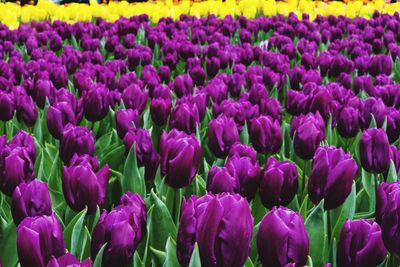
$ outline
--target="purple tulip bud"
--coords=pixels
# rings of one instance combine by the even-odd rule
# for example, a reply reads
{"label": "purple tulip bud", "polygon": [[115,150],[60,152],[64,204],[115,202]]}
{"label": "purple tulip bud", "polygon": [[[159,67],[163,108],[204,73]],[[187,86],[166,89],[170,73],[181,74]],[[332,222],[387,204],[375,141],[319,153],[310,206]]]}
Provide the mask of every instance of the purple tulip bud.
{"label": "purple tulip bud", "polygon": [[252,162],[256,162],[257,160],[257,153],[254,149],[253,147],[243,144],[242,144],[238,142],[231,146],[231,148],[229,152],[229,158],[236,156],[234,155],[241,157],[246,157],[250,158]]}
{"label": "purple tulip bud", "polygon": [[[240,143],[236,143],[239,145],[232,147],[230,151],[228,160],[225,166],[229,172],[236,178],[238,184],[238,188],[237,192],[242,196],[249,200],[253,199],[257,191],[260,181],[260,167],[258,162],[252,154],[254,150],[247,155],[245,151],[240,151],[239,149]],[[240,152],[244,152],[241,156]]]}
{"label": "purple tulip bud", "polygon": [[387,115],[386,119],[387,119],[386,131],[390,143],[394,143],[399,138],[400,134],[400,111],[399,111],[394,108],[388,108],[387,111]]}
{"label": "purple tulip bud", "polygon": [[204,83],[206,79],[206,74],[202,67],[200,66],[196,66],[192,68],[191,68],[189,72],[189,74],[192,79],[194,83],[194,85],[198,86],[202,86]]}
{"label": "purple tulip bud", "polygon": [[177,103],[171,113],[169,124],[170,129],[177,129],[185,132],[188,134],[195,133],[197,128],[200,124],[199,112],[197,107],[194,103],[186,102]]}
{"label": "purple tulip bud", "polygon": [[206,86],[205,89],[208,95],[214,103],[220,103],[225,99],[227,99],[228,95],[228,88],[227,86],[220,76],[218,76],[208,81]]}
{"label": "purple tulip bud", "polygon": [[234,120],[223,115],[217,118],[212,120],[209,124],[208,128],[208,134],[209,146],[211,150],[216,156],[221,158],[225,156],[229,153],[231,146],[237,142],[239,142],[239,134]]}
{"label": "purple tulip bud", "polygon": [[88,213],[96,212],[97,206],[102,207],[105,201],[109,175],[109,167],[106,165],[97,171],[89,163],[81,162],[87,158],[80,160],[74,159],[69,166],[63,168],[62,185],[64,194],[66,201],[71,208],[76,211],[80,211],[87,207],[88,209]]}
{"label": "purple tulip bud", "polygon": [[95,150],[93,133],[89,131],[86,127],[80,127],[68,124],[64,129],[60,144],[60,157],[65,163],[69,163],[70,160],[75,153],[79,155],[86,155],[84,154],[94,155]]}
{"label": "purple tulip bud", "polygon": [[362,102],[360,109],[360,125],[361,129],[366,129],[370,126],[372,118],[372,114],[374,116],[376,123],[378,127],[382,127],[384,121],[387,114],[387,109],[385,105],[381,99],[377,98],[369,97]]}
{"label": "purple tulip bud", "polygon": [[373,57],[372,56],[368,70],[371,75],[374,76],[381,74],[391,75],[392,71],[392,67],[393,65],[391,57],[387,55],[377,55]]}
{"label": "purple tulip bud", "polygon": [[57,34],[52,34],[49,41],[49,47],[51,50],[56,52],[57,51],[61,50],[63,46],[61,37]]}
{"label": "purple tulip bud", "polygon": [[92,267],[92,263],[90,259],[87,259],[81,262],[73,255],[70,253],[69,253],[57,258],[53,256],[52,256],[46,267],[68,267],[72,266],[77,267]]}
{"label": "purple tulip bud", "polygon": [[16,109],[16,113],[18,121],[20,121],[24,122],[27,126],[31,127],[36,123],[37,117],[38,115],[36,106],[31,96],[25,95],[19,95],[18,97],[17,95]]}
{"label": "purple tulip bud", "polygon": [[175,93],[178,98],[180,98],[186,95],[192,95],[193,93],[193,81],[191,77],[187,74],[182,74],[178,76],[177,76],[174,81],[172,86]]}
{"label": "purple tulip bud", "polygon": [[127,154],[131,148],[133,144],[135,144],[137,160],[138,162],[139,167],[145,166],[145,179],[150,180],[154,179],[156,173],[160,162],[160,157],[156,150],[154,146],[150,135],[146,129],[138,128],[131,128],[126,134],[123,140],[126,150]]}
{"label": "purple tulip bud", "polygon": [[118,135],[122,140],[126,134],[129,130],[130,128],[135,127],[140,127],[140,118],[139,114],[137,110],[129,109],[125,109],[127,110],[120,110],[116,112],[115,113],[116,127]]}
{"label": "purple tulip bud", "polygon": [[142,198],[136,194],[125,195],[121,198],[130,198],[130,200],[116,207],[108,213],[104,210],[93,230],[91,248],[91,255],[94,259],[104,244],[106,244],[103,256],[102,263],[104,267],[120,266],[124,266],[130,262],[136,249],[144,236],[146,227],[146,207]]}
{"label": "purple tulip bud", "polygon": [[[202,197],[192,196],[187,201],[183,200],[177,239],[177,256],[179,263],[183,266],[188,266],[196,241],[199,248],[201,263],[202,266],[229,266],[236,267],[243,266],[250,252],[250,244],[253,226],[253,218],[251,214],[248,202],[243,198],[238,195],[233,195],[224,193],[217,195],[208,194]],[[219,241],[224,239],[224,243]]]}
{"label": "purple tulip bud", "polygon": [[270,157],[267,162],[265,166],[263,174],[261,178],[260,189],[260,194],[262,202],[266,207],[270,209],[275,206],[279,206],[281,205],[285,206],[289,204],[292,200],[296,194],[298,187],[298,174],[296,164],[288,161],[284,161],[280,162],[276,159],[274,157]]}
{"label": "purple tulip bud", "polygon": [[83,103],[84,111],[86,119],[92,122],[99,121],[103,119],[108,113],[110,105],[110,98],[109,91],[104,85],[96,84],[83,94]]}
{"label": "purple tulip bud", "polygon": [[29,217],[33,217],[37,216],[46,215],[50,216],[52,213],[52,208],[50,196],[47,184],[43,182],[34,180],[28,183],[22,183],[17,186],[14,191],[12,197],[11,209],[13,220],[17,226],[24,218]]}
{"label": "purple tulip bud", "polygon": [[322,118],[318,112],[314,115],[313,113],[309,113],[306,115],[301,115],[293,119],[291,125],[291,136],[293,136],[293,144],[295,153],[301,158],[305,160],[311,159],[313,157],[316,150],[319,146],[321,141],[325,140],[325,124]]}
{"label": "purple tulip bud", "polygon": [[238,189],[239,187],[238,182],[234,175],[232,175],[226,167],[221,167],[213,166],[209,171],[208,175],[207,184],[207,188],[206,188],[208,192],[215,194],[226,192],[227,193],[238,193]]}
{"label": "purple tulip bud", "polygon": [[138,110],[139,114],[143,112],[146,107],[148,99],[148,92],[146,91],[142,91],[138,85],[136,84],[132,84],[123,91],[122,95],[122,99],[126,108],[134,109]]}
{"label": "purple tulip bud", "polygon": [[62,228],[54,213],[49,216],[44,215],[35,217],[27,217],[17,226],[17,250],[19,259],[21,266],[38,267],[46,266],[52,256],[59,257],[65,254],[66,252],[63,235]]}
{"label": "purple tulip bud", "polygon": [[353,180],[354,180],[358,169],[356,161],[354,160],[340,148],[328,146],[326,147],[319,147],[316,151],[313,160],[312,170],[308,182],[308,191],[310,200],[317,205],[324,198],[324,208],[328,210],[337,208],[339,206],[344,203],[347,197],[351,192]]}
{"label": "purple tulip bud", "polygon": [[218,74],[220,67],[220,62],[219,58],[215,57],[212,57],[207,59],[206,64],[207,75],[210,77],[214,77]]}
{"label": "purple tulip bud", "polygon": [[[379,186],[376,193],[376,204],[375,217],[375,221],[382,226],[383,226],[383,219],[385,215],[385,212],[388,211],[388,215],[390,216],[390,212],[392,212],[394,208],[389,206],[392,205],[397,205],[397,203],[392,201],[397,201],[397,195],[400,191],[399,192],[400,186],[400,181],[395,181],[397,182],[390,183],[382,182]],[[399,254],[400,250],[397,250],[397,254],[398,252]],[[386,225],[390,225],[388,224],[386,223]],[[400,249],[400,245],[399,248]]]}
{"label": "purple tulip bud", "polygon": [[277,267],[284,266],[289,263],[294,263],[298,266],[304,266],[307,261],[307,257],[309,253],[309,238],[302,218],[299,213],[283,207],[274,207],[262,220],[257,235],[257,248],[261,263],[265,266]]}
{"label": "purple tulip bud", "polygon": [[346,138],[351,138],[356,136],[360,128],[359,121],[359,110],[352,107],[345,107],[340,113],[339,118],[337,122],[337,129],[340,135]]}
{"label": "purple tulip bud", "polygon": [[162,82],[166,84],[169,83],[171,77],[170,76],[170,68],[167,66],[160,66],[159,70],[159,74],[161,81]]}
{"label": "purple tulip bud", "polygon": [[32,162],[27,150],[22,147],[14,147],[11,145],[3,147],[0,156],[0,190],[5,194],[11,196],[14,190],[19,184],[24,182],[28,182],[34,179],[34,163]]}
{"label": "purple tulip bud", "polygon": [[13,94],[2,91],[0,91],[0,120],[4,121],[8,121],[12,119],[14,115],[15,111],[15,105],[14,98]]}
{"label": "purple tulip bud", "polygon": [[202,153],[200,145],[197,139],[192,135],[188,135],[175,129],[168,133],[163,132],[160,139],[161,172],[162,176],[165,176],[165,180],[167,184],[175,188],[181,188],[190,184],[199,169]]}
{"label": "purple tulip bud", "polygon": [[296,116],[306,112],[309,107],[309,101],[310,99],[308,95],[304,94],[304,92],[300,91],[288,90],[286,96],[286,109],[291,115],[295,115]]}
{"label": "purple tulip bud", "polygon": [[254,148],[260,153],[267,154],[265,153],[271,154],[275,154],[280,148],[282,144],[282,131],[280,126],[279,121],[271,119],[271,117],[262,115],[261,117],[255,118],[250,121],[250,126],[249,131],[250,139]]}
{"label": "purple tulip bud", "polygon": [[31,135],[26,132],[22,130],[19,130],[17,134],[12,138],[9,144],[11,148],[20,147],[24,148],[27,152],[32,162],[35,162],[36,156],[36,144],[34,139]]}
{"label": "purple tulip bud", "polygon": [[159,86],[155,88],[152,101],[151,100],[150,110],[150,114],[152,119],[155,124],[159,126],[163,126],[168,120],[169,115],[170,115],[172,104],[172,98],[171,93],[168,87],[164,86]]}
{"label": "purple tulip bud", "polygon": [[71,106],[68,102],[58,102],[49,107],[46,116],[47,126],[49,130],[53,137],[57,139],[61,139],[63,133],[64,127],[68,124],[76,125],[78,122],[74,111]]}
{"label": "purple tulip bud", "polygon": [[359,145],[360,153],[360,159],[362,167],[367,171],[373,173],[382,173],[388,170],[390,165],[390,160],[389,143],[388,138],[386,134],[383,129],[370,128],[364,131],[361,138]]}
{"label": "purple tulip bud", "polygon": [[380,265],[386,257],[387,251],[382,240],[381,229],[378,224],[371,220],[362,220],[346,220],[341,231],[337,251],[337,264],[341,267],[357,267],[366,266],[371,267]]}
{"label": "purple tulip bud", "polygon": [[43,109],[46,103],[46,98],[51,104],[54,102],[56,91],[56,89],[53,84],[50,80],[43,80],[41,79],[35,82],[35,89],[34,96],[37,104],[39,108]]}

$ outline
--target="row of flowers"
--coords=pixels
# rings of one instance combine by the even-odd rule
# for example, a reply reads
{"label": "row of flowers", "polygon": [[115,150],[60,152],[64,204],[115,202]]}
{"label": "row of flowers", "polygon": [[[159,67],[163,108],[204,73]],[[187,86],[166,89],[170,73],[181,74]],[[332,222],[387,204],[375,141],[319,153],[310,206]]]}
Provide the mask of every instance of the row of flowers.
{"label": "row of flowers", "polygon": [[167,17],[152,25],[147,15],[123,18],[111,23],[98,17],[94,21],[69,24],[62,21],[37,21],[21,25],[16,31],[0,25],[0,258],[4,266],[43,267],[78,265],[83,266],[296,266],[397,266],[400,252],[399,188],[400,152],[398,148],[400,132],[400,16],[374,12],[372,19],[318,16],[314,21],[305,13],[300,19],[294,14],[252,19],[210,16],[199,18],[183,15],[176,21]]}
{"label": "row of flowers", "polygon": [[16,28],[23,22],[49,20],[53,21],[58,20],[62,20],[71,23],[82,21],[90,21],[95,17],[101,17],[108,21],[114,21],[122,16],[129,17],[135,15],[148,14],[152,22],[156,23],[163,17],[170,17],[176,20],[180,15],[185,14],[195,16],[205,16],[212,14],[222,18],[228,15],[237,16],[243,15],[249,18],[254,18],[260,15],[271,16],[281,14],[287,16],[292,12],[300,16],[303,13],[309,13],[311,20],[320,15],[324,16],[333,15],[337,16],[342,15],[352,18],[359,16],[367,18],[371,17],[374,11],[385,13],[392,14],[400,9],[400,3],[386,4],[384,0],[380,0],[369,2],[357,1],[346,3],[338,1],[328,2],[324,1],[296,0],[285,1],[265,0],[244,0],[238,1],[234,0],[220,1],[203,1],[199,2],[183,1],[175,2],[169,0],[167,1],[161,1],[130,4],[124,1],[120,2],[112,2],[107,5],[99,5],[95,1],[89,5],[81,4],[69,4],[66,6],[62,6],[46,1],[39,1],[37,6],[31,6],[29,5],[22,7],[16,4],[10,3],[0,4],[0,22],[11,28]]}

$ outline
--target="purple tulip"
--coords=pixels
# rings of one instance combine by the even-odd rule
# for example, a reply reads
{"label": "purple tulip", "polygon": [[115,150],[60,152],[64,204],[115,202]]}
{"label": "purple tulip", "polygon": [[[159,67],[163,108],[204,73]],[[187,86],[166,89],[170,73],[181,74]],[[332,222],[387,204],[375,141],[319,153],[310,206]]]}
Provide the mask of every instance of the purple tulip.
{"label": "purple tulip", "polygon": [[188,135],[175,129],[168,133],[163,132],[160,139],[160,153],[161,159],[160,163],[162,176],[165,176],[165,180],[167,184],[175,188],[183,188],[191,183],[199,168],[202,154],[201,148],[199,143],[193,135]]}
{"label": "purple tulip", "polygon": [[90,155],[94,155],[95,150],[93,133],[89,131],[86,127],[79,127],[69,124],[64,128],[64,129],[60,144],[60,157],[65,163],[69,163],[69,162],[74,154],[83,155],[87,154]]}
{"label": "purple tulip", "polygon": [[74,111],[71,106],[68,102],[58,102],[53,105],[49,107],[46,116],[47,126],[49,131],[55,139],[61,139],[63,133],[64,127],[68,124],[77,125],[78,121]]}
{"label": "purple tulip", "polygon": [[289,263],[294,263],[298,266],[304,266],[307,261],[307,257],[309,253],[309,238],[302,218],[299,213],[283,207],[274,207],[262,220],[257,235],[257,248],[260,260],[263,266],[269,266],[273,267],[284,266]]}
{"label": "purple tulip", "polygon": [[354,84],[354,90],[357,94],[358,93],[362,91],[369,93],[367,94],[372,94],[374,90],[373,85],[373,81],[371,76],[363,75],[365,76],[359,76],[355,77]]}
{"label": "purple tulip", "polygon": [[36,144],[34,139],[31,135],[26,132],[22,130],[19,130],[17,134],[10,140],[9,146],[13,148],[18,147],[24,148],[27,152],[32,162],[35,162],[36,156]]}
{"label": "purple tulip", "polygon": [[217,195],[208,194],[202,197],[192,196],[187,201],[183,200],[177,239],[177,256],[179,263],[183,266],[188,266],[196,241],[200,250],[201,265],[207,267],[226,266],[239,267],[243,266],[249,254],[253,227],[253,218],[251,214],[248,202],[243,198],[238,195],[233,195],[224,193]]}
{"label": "purple tulip", "polygon": [[148,99],[148,92],[146,91],[142,91],[140,87],[136,84],[132,84],[123,91],[122,95],[122,99],[126,108],[134,109],[138,110],[139,114],[143,112],[146,107]]}
{"label": "purple tulip", "polygon": [[387,55],[377,55],[373,57],[372,56],[368,70],[371,75],[376,76],[380,74],[382,74],[391,75],[392,71],[392,65],[393,67],[392,59]]}
{"label": "purple tulip", "polygon": [[147,216],[145,203],[140,196],[129,192],[121,198],[122,203],[109,212],[104,210],[93,230],[91,248],[91,254],[92,258],[96,258],[96,256],[104,244],[107,244],[104,251],[102,263],[104,267],[120,266],[124,266],[130,262],[136,249],[145,233]]}
{"label": "purple tulip", "polygon": [[169,124],[169,129],[177,129],[185,132],[188,134],[196,133],[196,129],[200,124],[199,112],[197,107],[194,103],[186,102],[178,102],[175,106],[171,113]]}
{"label": "purple tulip", "polygon": [[53,84],[50,80],[45,80],[39,79],[41,80],[36,81],[34,91],[35,89],[34,96],[37,104],[39,108],[43,109],[46,103],[46,99],[48,100],[51,105],[54,101],[56,92],[56,89]]}
{"label": "purple tulip", "polygon": [[227,193],[238,193],[238,187],[239,189],[238,181],[234,175],[232,175],[226,167],[221,167],[213,166],[209,171],[208,175],[207,184],[207,188],[206,188],[208,192],[215,194],[226,192]]}
{"label": "purple tulip", "polygon": [[257,191],[260,181],[260,173],[261,173],[259,164],[255,157],[252,157],[252,152],[256,152],[253,150],[250,154],[246,155],[245,153],[241,154],[238,153],[238,147],[242,145],[240,145],[231,148],[228,159],[225,166],[230,173],[236,178],[238,185],[238,193],[249,200],[253,199]]}
{"label": "purple tulip", "polygon": [[161,81],[162,82],[167,84],[169,82],[171,77],[170,76],[170,68],[167,66],[160,66],[159,70],[159,74]]}
{"label": "purple tulip", "polygon": [[115,111],[116,128],[118,135],[122,140],[126,134],[129,130],[130,128],[135,127],[140,127],[140,119],[139,112],[136,110],[131,109],[128,109],[124,110],[120,110],[116,112]]}
{"label": "purple tulip", "polygon": [[150,107],[150,114],[153,121],[156,125],[161,126],[162,126],[167,123],[171,110],[172,106],[172,98],[170,89],[168,87],[160,85],[161,86],[158,86],[154,89],[153,96]]}
{"label": "purple tulip", "polygon": [[235,156],[242,157],[246,157],[250,158],[252,162],[256,162],[257,160],[257,153],[254,149],[253,147],[244,144],[238,143],[233,144],[229,152],[229,158],[231,158]]}
{"label": "purple tulip", "polygon": [[15,188],[20,184],[24,182],[28,182],[34,179],[34,164],[31,159],[26,149],[22,147],[14,147],[10,145],[3,148],[0,154],[0,190],[5,194],[11,196]]}
{"label": "purple tulip", "polygon": [[359,110],[352,107],[345,107],[340,113],[339,118],[337,122],[337,129],[340,135],[346,138],[351,138],[356,136],[360,128],[359,121]]}
{"label": "purple tulip", "polygon": [[35,217],[27,217],[17,226],[17,250],[20,263],[22,267],[43,267],[49,262],[52,256],[59,257],[65,254],[66,252],[63,235],[62,228],[54,213],[49,216],[44,215]]}
{"label": "purple tulip", "polygon": [[270,209],[275,206],[279,206],[281,205],[285,206],[289,204],[292,200],[296,194],[298,187],[298,174],[296,164],[288,161],[284,161],[280,162],[276,159],[274,157],[270,157],[267,162],[265,166],[263,174],[261,178],[260,187],[260,194],[262,202],[266,207]]}
{"label": "purple tulip", "polygon": [[216,57],[210,57],[212,58],[208,58],[206,62],[206,66],[207,74],[209,77],[213,77],[217,75],[219,71],[220,67],[220,60]]}
{"label": "purple tulip", "polygon": [[390,165],[390,160],[389,143],[388,138],[386,134],[383,129],[370,128],[364,131],[361,138],[359,145],[360,155],[360,159],[362,167],[367,171],[373,173],[382,173],[388,170]]}
{"label": "purple tulip", "polygon": [[100,170],[97,170],[98,163],[93,167],[91,162],[85,162],[85,158],[78,159],[76,153],[69,165],[63,168],[62,183],[63,190],[66,201],[72,209],[79,212],[86,207],[88,208],[88,213],[96,212],[97,206],[102,207],[105,201],[109,175],[109,169],[108,165],[103,166]]}
{"label": "purple tulip", "polygon": [[23,122],[28,126],[31,127],[36,123],[37,117],[38,115],[36,106],[31,96],[25,95],[19,95],[18,97],[17,95],[16,108],[16,113],[18,121]]}
{"label": "purple tulip", "polygon": [[369,267],[378,266],[386,258],[387,251],[382,240],[381,228],[378,224],[371,220],[362,220],[346,220],[341,231],[337,251],[337,265],[340,267],[351,267],[349,266],[359,267],[363,266]]}
{"label": "purple tulip", "polygon": [[126,150],[127,155],[133,144],[135,144],[137,160],[138,162],[138,166],[140,167],[144,166],[145,170],[145,179],[150,180],[154,179],[156,173],[160,162],[160,157],[156,150],[154,146],[150,135],[146,129],[138,128],[131,128],[126,134],[123,140]]}
{"label": "purple tulip", "polygon": [[282,144],[282,131],[280,126],[279,121],[272,119],[271,117],[262,115],[261,117],[255,118],[250,121],[250,125],[249,130],[250,139],[254,148],[260,153],[267,154],[265,153],[273,154],[277,152],[280,148]]}
{"label": "purple tulip", "polygon": [[47,184],[39,181],[34,180],[28,183],[22,183],[17,186],[14,191],[12,197],[11,210],[14,222],[17,226],[25,217],[33,217],[37,216],[46,215],[50,216],[52,213],[52,208],[50,196]]}
{"label": "purple tulip", "polygon": [[344,203],[347,197],[351,192],[353,180],[354,180],[358,169],[356,161],[354,160],[340,148],[339,149],[331,146],[319,147],[316,151],[313,160],[312,170],[308,182],[308,191],[310,200],[317,205],[324,198],[324,209],[334,209]]}
{"label": "purple tulip", "polygon": [[96,84],[83,94],[83,103],[84,111],[86,119],[92,122],[99,121],[103,119],[108,113],[110,105],[110,96],[109,91],[106,87],[102,85]]}
{"label": "purple tulip", "polygon": [[318,111],[316,114],[310,113],[306,115],[301,115],[293,119],[291,125],[291,136],[293,136],[293,142],[294,150],[297,155],[304,160],[308,160],[312,158],[316,150],[319,146],[321,141],[325,140],[325,124]]}
{"label": "purple tulip", "polygon": [[196,86],[202,86],[204,83],[206,79],[206,74],[202,67],[200,66],[196,66],[192,68],[191,68],[189,72],[189,74],[193,81]]}
{"label": "purple tulip", "polygon": [[187,95],[192,95],[193,93],[193,81],[191,77],[187,74],[182,74],[178,76],[177,76],[174,81],[172,86],[173,90],[178,98],[180,98]]}
{"label": "purple tulip", "polygon": [[15,103],[13,94],[7,93],[3,91],[0,91],[0,120],[4,121],[8,121],[12,119],[14,115],[15,111]]}
{"label": "purple tulip", "polygon": [[81,262],[74,256],[70,253],[69,253],[57,258],[53,256],[52,256],[46,267],[68,267],[72,266],[77,267],[92,267],[92,263],[90,259],[87,259]]}
{"label": "purple tulip", "polygon": [[232,145],[239,141],[239,134],[234,120],[223,115],[217,118],[212,120],[209,124],[208,128],[208,134],[209,146],[212,152],[218,157],[222,157],[226,156],[229,152]]}

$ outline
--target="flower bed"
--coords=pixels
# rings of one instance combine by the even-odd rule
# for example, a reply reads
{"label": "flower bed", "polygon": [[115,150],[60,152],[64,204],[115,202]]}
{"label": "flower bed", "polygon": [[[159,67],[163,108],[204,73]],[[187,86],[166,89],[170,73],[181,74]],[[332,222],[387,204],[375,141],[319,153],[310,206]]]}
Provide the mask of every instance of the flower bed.
{"label": "flower bed", "polygon": [[321,266],[398,266],[400,220],[397,216],[400,160],[399,140],[400,130],[400,17],[375,12],[371,19],[328,16],[318,16],[312,21],[306,13],[299,19],[295,14],[249,19],[242,16],[220,19],[212,15],[200,18],[183,15],[176,22],[171,18],[162,18],[154,25],[146,14],[109,22],[101,18],[72,24],[61,21],[37,21],[21,24],[16,31],[0,25],[0,260],[5,267],[86,266]]}

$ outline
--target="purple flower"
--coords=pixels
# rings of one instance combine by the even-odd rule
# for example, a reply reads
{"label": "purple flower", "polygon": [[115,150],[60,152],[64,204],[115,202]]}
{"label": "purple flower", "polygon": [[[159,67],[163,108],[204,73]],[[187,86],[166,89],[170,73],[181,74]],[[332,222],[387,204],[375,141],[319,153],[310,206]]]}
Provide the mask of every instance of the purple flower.
{"label": "purple flower", "polygon": [[83,94],[83,103],[84,111],[86,119],[92,122],[99,121],[103,119],[108,113],[110,105],[110,94],[108,89],[104,86],[100,84],[96,84]]}
{"label": "purple flower", "polygon": [[257,235],[257,248],[260,260],[263,266],[268,266],[275,267],[284,266],[289,263],[294,263],[298,266],[304,266],[307,261],[307,257],[309,253],[309,238],[302,218],[299,213],[283,207],[274,207],[262,220]]}
{"label": "purple flower", "polygon": [[69,163],[69,162],[74,154],[83,155],[87,154],[90,155],[94,155],[95,150],[93,133],[89,131],[86,127],[79,127],[69,124],[64,128],[64,129],[60,144],[60,157],[65,163]]}
{"label": "purple flower", "polygon": [[231,174],[227,168],[225,167],[221,167],[213,166],[209,171],[208,175],[207,184],[207,188],[206,188],[208,192],[215,194],[226,192],[227,193],[237,193],[239,187],[238,182],[235,176]]}
{"label": "purple flower", "polygon": [[129,192],[121,197],[121,204],[117,206],[109,212],[103,211],[96,225],[93,230],[91,248],[91,255],[94,259],[104,244],[107,244],[104,251],[102,262],[104,267],[121,266],[128,264],[131,260],[135,251],[145,234],[147,217],[146,207],[144,201],[139,195]]}
{"label": "purple flower", "polygon": [[366,171],[374,173],[382,173],[388,170],[390,165],[390,160],[389,143],[388,138],[386,134],[383,129],[370,128],[364,131],[359,144],[360,156],[361,165]]}
{"label": "purple flower", "polygon": [[135,127],[140,127],[140,119],[139,112],[136,110],[131,109],[127,109],[125,110],[120,110],[116,112],[115,111],[116,128],[118,135],[121,139],[123,139],[125,135],[129,130],[130,128]]}
{"label": "purple flower", "polygon": [[359,121],[359,110],[352,107],[345,107],[340,113],[339,118],[337,122],[337,129],[340,135],[346,138],[351,138],[356,136],[360,128]]}
{"label": "purple flower", "polygon": [[270,209],[275,206],[279,206],[281,205],[285,206],[289,204],[292,200],[296,194],[298,187],[298,174],[296,164],[288,161],[284,161],[280,162],[276,159],[274,157],[270,157],[267,162],[265,166],[263,174],[261,178],[260,187],[260,194],[262,202],[266,207]]}
{"label": "purple flower", "polygon": [[138,110],[139,114],[143,112],[146,107],[148,99],[148,92],[146,91],[142,91],[138,85],[136,84],[132,84],[126,88],[123,92],[122,95],[122,99],[126,108],[134,109]]}
{"label": "purple flower", "polygon": [[196,129],[200,124],[199,112],[197,106],[192,102],[178,102],[175,106],[171,113],[169,124],[170,129],[177,129],[185,132],[188,134],[196,133]]}
{"label": "purple flower", "polygon": [[249,130],[250,139],[254,148],[260,153],[266,153],[273,154],[277,152],[280,148],[282,144],[282,131],[280,126],[279,121],[272,119],[271,117],[262,115],[261,117],[255,118],[250,121],[250,125]]}
{"label": "purple flower", "polygon": [[11,139],[9,145],[11,148],[20,147],[26,150],[32,162],[34,162],[36,158],[36,144],[34,139],[31,135],[26,132],[22,130],[19,130],[17,134]]}
{"label": "purple flower", "polygon": [[217,118],[212,120],[209,124],[208,129],[208,134],[209,146],[212,152],[218,157],[222,157],[226,156],[229,152],[232,145],[239,141],[239,134],[234,120],[223,115]]}
{"label": "purple flower", "polygon": [[344,203],[352,188],[353,180],[354,180],[358,169],[356,161],[354,160],[340,148],[339,149],[331,146],[324,147],[319,147],[316,151],[313,159],[313,163],[308,182],[308,191],[310,200],[317,205],[324,198],[324,209],[334,209]]}
{"label": "purple flower", "polygon": [[193,81],[191,77],[187,74],[182,74],[178,76],[177,76],[174,81],[172,87],[177,97],[180,98],[186,95],[192,95],[193,93]]}
{"label": "purple flower", "polygon": [[81,262],[74,256],[70,253],[69,253],[57,258],[53,256],[52,256],[46,267],[67,267],[71,266],[78,267],[92,267],[92,263],[90,259],[87,259]]}
{"label": "purple flower", "polygon": [[17,248],[18,256],[21,266],[38,267],[46,266],[52,256],[59,257],[65,254],[66,252],[63,235],[62,228],[54,213],[49,216],[44,215],[35,217],[27,217],[17,226]]}
{"label": "purple flower", "polygon": [[150,135],[146,129],[138,128],[130,128],[126,134],[123,140],[126,150],[127,154],[131,148],[133,144],[135,144],[137,160],[138,162],[138,166],[145,166],[145,179],[150,180],[154,179],[158,167],[160,162],[160,157],[156,150],[154,146]]}
{"label": "purple flower", "polygon": [[337,251],[337,262],[338,266],[349,267],[351,266],[358,267],[364,266],[369,267],[378,266],[385,259],[387,252],[382,240],[381,229],[378,224],[371,220],[346,220],[341,231]]}
{"label": "purple flower", "polygon": [[74,210],[79,212],[86,207],[88,208],[88,213],[96,212],[97,206],[102,207],[105,201],[109,175],[109,169],[108,165],[103,166],[99,171],[96,167],[98,166],[97,160],[95,160],[96,166],[92,166],[92,162],[85,162],[87,157],[77,159],[75,155],[72,159],[70,164],[64,167],[62,178],[62,185],[65,199],[69,206]]}
{"label": "purple flower", "polygon": [[224,193],[217,195],[208,194],[202,197],[192,196],[187,201],[183,200],[177,239],[177,256],[179,263],[183,266],[188,266],[196,241],[199,249],[202,266],[209,267],[224,266],[241,267],[245,262],[249,254],[253,227],[253,218],[251,214],[248,202],[243,198],[238,195],[232,195]]}
{"label": "purple flower", "polygon": [[175,188],[183,188],[191,183],[199,168],[202,154],[201,148],[199,143],[193,135],[189,135],[174,129],[168,133],[163,132],[161,136],[160,140],[161,172],[162,176],[165,176],[165,180],[167,184]]}
{"label": "purple flower", "polygon": [[393,65],[391,57],[387,55],[377,55],[373,57],[372,56],[368,70],[371,75],[376,76],[380,74],[391,75],[392,71],[392,65]]}
{"label": "purple flower", "polygon": [[12,119],[14,115],[15,111],[15,103],[13,94],[2,91],[0,91],[0,120],[4,121],[8,121]]}
{"label": "purple flower", "polygon": [[47,126],[49,131],[55,139],[61,139],[63,133],[64,127],[68,124],[76,125],[78,122],[74,111],[69,102],[58,102],[53,105],[49,107],[46,116]]}

